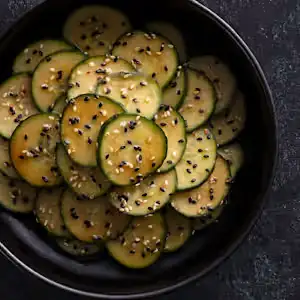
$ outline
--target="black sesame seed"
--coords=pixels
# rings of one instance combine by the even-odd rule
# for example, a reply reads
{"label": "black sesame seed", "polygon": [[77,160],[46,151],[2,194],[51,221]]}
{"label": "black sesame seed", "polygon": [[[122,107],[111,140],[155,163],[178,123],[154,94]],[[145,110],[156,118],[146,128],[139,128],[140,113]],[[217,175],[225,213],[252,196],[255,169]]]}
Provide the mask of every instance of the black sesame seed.
{"label": "black sesame seed", "polygon": [[83,131],[79,129],[78,128],[78,133],[79,135],[83,135]]}
{"label": "black sesame seed", "polygon": [[80,38],[82,39],[80,40],[86,40],[87,38],[88,37],[84,34],[82,34]]}
{"label": "black sesame seed", "polygon": [[156,77],[156,73],[154,73],[156,72],[152,73],[152,78],[155,78]]}
{"label": "black sesame seed", "polygon": [[173,165],[173,161],[169,160],[168,159],[167,164],[171,165],[172,163]]}
{"label": "black sesame seed", "polygon": [[89,228],[92,227],[91,222],[89,220],[85,220],[84,223],[84,225],[87,227],[85,228]]}
{"label": "black sesame seed", "polygon": [[141,113],[141,111],[138,107],[136,110],[137,113]]}
{"label": "black sesame seed", "polygon": [[136,102],[137,104],[138,100],[137,98],[133,98],[132,100],[135,104]]}
{"label": "black sesame seed", "polygon": [[176,93],[178,96],[181,95],[181,90],[177,90]]}
{"label": "black sesame seed", "polygon": [[83,126],[87,129],[91,129],[91,125],[87,124],[86,124]]}
{"label": "black sesame seed", "polygon": [[127,143],[130,145],[132,145],[132,141],[128,140]]}
{"label": "black sesame seed", "polygon": [[159,124],[161,125],[159,126],[165,127],[167,124],[163,122]]}
{"label": "black sesame seed", "polygon": [[146,48],[147,51],[151,51],[151,49],[148,45]]}
{"label": "black sesame seed", "polygon": [[230,125],[234,123],[234,120],[231,120],[227,121],[227,124]]}
{"label": "black sesame seed", "polygon": [[15,115],[16,113],[14,107],[10,106],[9,109],[9,113],[10,111],[11,115]]}
{"label": "black sesame seed", "polygon": [[59,70],[57,73],[57,77],[56,78],[57,80],[61,80],[63,76],[63,71]]}
{"label": "black sesame seed", "polygon": [[204,139],[202,137],[198,137],[197,140],[198,141],[202,141]]}
{"label": "black sesame seed", "polygon": [[210,140],[211,139],[211,135],[207,135],[207,139]]}
{"label": "black sesame seed", "polygon": [[205,155],[202,157],[206,158],[209,158],[209,155]]}
{"label": "black sesame seed", "polygon": [[137,200],[136,199],[135,204],[138,206],[142,205],[141,204],[141,202]]}
{"label": "black sesame seed", "polygon": [[222,135],[222,130],[220,128],[218,131],[219,136],[220,135]]}
{"label": "black sesame seed", "polygon": [[177,82],[175,80],[174,82],[172,82],[168,85],[172,88],[175,88],[177,86]]}
{"label": "black sesame seed", "polygon": [[127,46],[128,44],[126,41],[122,43],[122,46]]}
{"label": "black sesame seed", "polygon": [[191,183],[195,183],[196,181],[196,179],[194,177],[191,181]]}
{"label": "black sesame seed", "polygon": [[136,172],[137,172],[141,169],[138,167],[133,170]]}
{"label": "black sesame seed", "polygon": [[153,208],[152,207],[148,207],[149,212],[150,211],[153,211]]}
{"label": "black sesame seed", "polygon": [[237,131],[239,129],[237,128],[232,128],[232,131],[233,133]]}
{"label": "black sesame seed", "polygon": [[192,161],[191,160],[187,160],[187,162],[190,166],[192,163]]}
{"label": "black sesame seed", "polygon": [[47,57],[46,60],[48,62],[50,62],[52,59],[52,57]]}
{"label": "black sesame seed", "polygon": [[141,197],[146,197],[147,195],[147,193],[145,193],[141,195],[143,196]]}
{"label": "black sesame seed", "polygon": [[28,135],[26,133],[24,136],[24,140],[28,140]]}
{"label": "black sesame seed", "polygon": [[97,115],[93,115],[92,119],[95,120],[97,119]]}
{"label": "black sesame seed", "polygon": [[87,96],[84,97],[84,102],[87,102],[91,99]]}
{"label": "black sesame seed", "polygon": [[107,229],[110,228],[111,224],[112,223],[106,222],[105,226],[103,226]]}
{"label": "black sesame seed", "polygon": [[153,169],[156,165],[156,163],[154,161],[152,164]]}
{"label": "black sesame seed", "polygon": [[191,174],[192,172],[190,169],[186,169],[187,173]]}
{"label": "black sesame seed", "polygon": [[203,152],[203,150],[199,148],[198,151],[199,153]]}
{"label": "black sesame seed", "polygon": [[137,52],[142,53],[146,50],[145,49],[141,49]]}
{"label": "black sesame seed", "polygon": [[196,100],[200,100],[202,98],[198,95],[197,95],[193,98]]}
{"label": "black sesame seed", "polygon": [[25,159],[24,155],[20,155],[19,158],[23,160],[24,159]]}
{"label": "black sesame seed", "polygon": [[124,145],[120,147],[120,150],[123,150],[127,147]]}
{"label": "black sesame seed", "polygon": [[135,254],[136,252],[133,248],[131,251],[130,249],[130,254]]}
{"label": "black sesame seed", "polygon": [[166,66],[164,66],[164,69],[167,73],[168,71],[168,67]]}
{"label": "black sesame seed", "polygon": [[162,187],[160,187],[160,191],[162,192],[166,192],[166,189]]}
{"label": "black sesame seed", "polygon": [[184,143],[184,140],[182,139],[177,142],[179,143]]}
{"label": "black sesame seed", "polygon": [[49,180],[46,176],[42,176],[42,180],[46,183],[50,182],[49,181]]}
{"label": "black sesame seed", "polygon": [[211,171],[209,169],[205,169],[205,171],[209,173]]}
{"label": "black sesame seed", "polygon": [[198,167],[197,166],[199,165],[195,164],[193,166],[194,169]]}
{"label": "black sesame seed", "polygon": [[92,140],[89,136],[88,138],[88,144],[92,144],[93,141]]}
{"label": "black sesame seed", "polygon": [[26,64],[30,64],[31,63],[31,59],[29,58],[26,60]]}

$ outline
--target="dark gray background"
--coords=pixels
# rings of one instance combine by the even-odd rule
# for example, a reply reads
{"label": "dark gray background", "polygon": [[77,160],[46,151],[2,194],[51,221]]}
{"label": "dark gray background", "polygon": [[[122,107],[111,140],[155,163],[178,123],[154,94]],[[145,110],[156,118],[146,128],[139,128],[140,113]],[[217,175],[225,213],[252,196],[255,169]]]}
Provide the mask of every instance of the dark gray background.
{"label": "dark gray background", "polygon": [[[300,155],[300,0],[202,0],[202,2],[219,14],[226,20],[238,31],[255,53],[262,65],[271,86],[275,100],[280,132],[280,158],[271,196],[259,221],[246,241],[227,261],[205,278],[168,295],[161,297],[157,300],[195,299],[212,300],[237,300],[241,299],[254,300],[292,300],[300,299]],[[40,298],[44,300],[56,299],[73,300],[82,300],[83,298],[67,294],[50,287],[20,271],[0,256],[1,277],[0,282],[0,298],[6,300],[13,300],[18,299],[31,300]],[[43,0],[0,0],[0,31],[13,24],[13,20]]]}

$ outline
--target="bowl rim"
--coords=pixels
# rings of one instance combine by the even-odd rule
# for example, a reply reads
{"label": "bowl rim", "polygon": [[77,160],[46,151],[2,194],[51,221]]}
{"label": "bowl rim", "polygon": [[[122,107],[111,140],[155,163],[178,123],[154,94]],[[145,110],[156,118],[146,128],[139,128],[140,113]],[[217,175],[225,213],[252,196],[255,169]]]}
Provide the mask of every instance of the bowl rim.
{"label": "bowl rim", "polygon": [[[179,282],[160,288],[154,290],[132,294],[101,294],[78,289],[66,285],[46,277],[23,262],[15,255],[0,241],[0,253],[16,266],[50,285],[71,293],[83,296],[101,299],[137,299],[151,297],[161,295],[179,288],[195,280],[205,276],[227,259],[241,244],[249,234],[261,213],[264,206],[268,198],[274,178],[278,161],[278,124],[273,97],[270,88],[263,70],[257,59],[249,47],[239,34],[223,19],[219,15],[209,8],[195,0],[186,0],[191,4],[201,11],[201,13],[214,22],[223,29],[240,48],[247,57],[250,62],[263,89],[268,102],[270,111],[274,119],[274,131],[275,135],[274,140],[274,163],[271,171],[271,175],[268,183],[262,193],[262,198],[256,210],[251,218],[251,220],[240,234],[238,238],[233,241],[223,254],[218,257],[209,265],[197,273]],[[23,14],[19,19],[8,26],[1,35],[1,39],[4,39],[9,33],[14,25],[21,20],[24,16]],[[38,4],[36,7],[42,4]]]}

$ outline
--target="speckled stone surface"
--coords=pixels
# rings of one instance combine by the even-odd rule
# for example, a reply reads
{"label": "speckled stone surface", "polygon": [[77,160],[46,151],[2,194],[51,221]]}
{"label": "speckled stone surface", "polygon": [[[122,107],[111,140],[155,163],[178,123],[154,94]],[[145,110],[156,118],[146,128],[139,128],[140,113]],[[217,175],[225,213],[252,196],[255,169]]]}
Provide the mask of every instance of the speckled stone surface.
{"label": "speckled stone surface", "polygon": [[[218,13],[236,29],[252,49],[261,63],[271,86],[274,96],[279,123],[280,137],[280,158],[271,196],[260,219],[250,235],[240,248],[225,262],[217,269],[204,278],[170,294],[157,298],[159,300],[195,299],[212,300],[245,300],[293,300],[300,299],[300,0],[202,0],[203,3]],[[0,256],[0,264],[2,272],[0,283],[0,299],[11,300],[21,299],[26,300],[39,299],[48,300],[53,299],[78,300],[83,298],[65,293],[48,286],[20,271]],[[11,25],[16,16],[24,13],[43,0],[0,0],[0,31]]]}

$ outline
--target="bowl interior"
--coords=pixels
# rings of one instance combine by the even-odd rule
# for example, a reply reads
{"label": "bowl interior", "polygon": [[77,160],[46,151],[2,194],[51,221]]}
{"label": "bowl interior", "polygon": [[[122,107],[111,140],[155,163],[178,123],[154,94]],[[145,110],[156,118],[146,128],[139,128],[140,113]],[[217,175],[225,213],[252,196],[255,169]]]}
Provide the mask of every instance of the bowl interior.
{"label": "bowl interior", "polygon": [[[214,54],[220,57],[230,65],[238,80],[239,87],[246,95],[248,115],[246,128],[240,139],[246,153],[246,163],[236,180],[231,193],[229,202],[219,222],[194,236],[181,251],[163,256],[157,263],[148,269],[141,271],[128,270],[116,264],[105,253],[97,260],[78,261],[63,255],[34,221],[33,217],[20,217],[1,211],[2,226],[7,230],[1,230],[0,237],[6,247],[27,265],[49,279],[82,291],[87,291],[101,295],[125,295],[146,293],[172,286],[199,274],[203,274],[224,257],[236,242],[240,239],[252,222],[261,206],[264,194],[270,182],[276,154],[276,129],[271,101],[263,80],[250,56],[226,27],[214,19],[204,10],[188,1],[162,1],[154,0],[141,4],[139,0],[120,1],[108,1],[104,0],[100,3],[107,3],[124,11],[129,17],[135,28],[143,28],[147,21],[159,19],[172,22],[183,32],[189,57],[204,54]],[[69,13],[80,5],[99,1],[49,0],[36,8],[22,18],[5,36],[0,45],[1,66],[0,81],[10,76],[12,64],[16,55],[30,43],[41,38],[52,37],[61,37],[63,23]]]}

